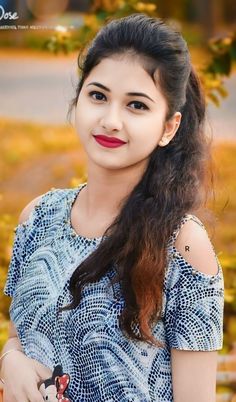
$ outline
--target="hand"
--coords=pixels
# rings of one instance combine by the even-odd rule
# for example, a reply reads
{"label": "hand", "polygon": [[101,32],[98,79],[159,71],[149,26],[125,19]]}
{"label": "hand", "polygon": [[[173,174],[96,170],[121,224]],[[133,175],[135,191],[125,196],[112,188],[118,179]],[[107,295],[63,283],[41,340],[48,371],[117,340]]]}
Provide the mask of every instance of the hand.
{"label": "hand", "polygon": [[3,360],[2,364],[1,375],[5,383],[3,387],[3,402],[43,402],[44,400],[38,389],[38,386],[40,382],[52,376],[52,372],[50,369],[34,359],[31,359],[21,352],[15,350],[15,352],[8,354]]}

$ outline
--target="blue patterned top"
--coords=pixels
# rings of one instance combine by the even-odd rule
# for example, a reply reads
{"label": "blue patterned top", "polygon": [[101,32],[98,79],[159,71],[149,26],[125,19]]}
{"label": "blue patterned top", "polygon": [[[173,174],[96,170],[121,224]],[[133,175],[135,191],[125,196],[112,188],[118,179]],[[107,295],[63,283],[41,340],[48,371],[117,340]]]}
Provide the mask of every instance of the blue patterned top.
{"label": "blue patterned top", "polygon": [[119,285],[108,286],[114,273],[114,267],[98,282],[86,285],[83,290],[81,302],[76,309],[59,313],[58,308],[69,303],[72,299],[68,289],[69,280],[73,271],[99,244],[102,238],[89,239],[76,233],[71,226],[70,217],[72,205],[80,190],[86,183],[75,189],[53,189],[44,194],[26,221],[16,227],[13,251],[4,293],[12,298],[10,309],[10,318],[14,322],[25,354],[47,366],[52,370],[55,365],[61,363],[64,371],[72,376],[67,393],[73,402],[173,402],[170,354],[170,348],[195,351],[205,351],[220,350],[223,345],[223,326],[224,282],[222,269],[217,257],[218,273],[212,276],[198,271],[184,259],[173,245],[181,226],[189,219],[193,219],[204,227],[200,220],[194,215],[186,214],[170,238],[168,245],[168,260],[163,291],[163,306],[161,316],[153,331],[154,336],[163,343],[164,347],[158,348],[142,341],[127,339],[119,328],[118,317],[124,304]]}

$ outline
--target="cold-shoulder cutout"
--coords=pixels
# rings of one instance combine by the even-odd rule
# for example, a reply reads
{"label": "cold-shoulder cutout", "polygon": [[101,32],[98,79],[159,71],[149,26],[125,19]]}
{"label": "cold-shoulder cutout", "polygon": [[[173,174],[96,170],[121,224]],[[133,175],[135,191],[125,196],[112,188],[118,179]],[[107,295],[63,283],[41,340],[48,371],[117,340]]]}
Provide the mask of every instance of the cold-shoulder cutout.
{"label": "cold-shoulder cutout", "polygon": [[[223,345],[223,323],[224,301],[224,279],[222,269],[203,223],[195,215],[185,214],[173,232],[168,243],[169,261],[167,268],[164,287],[166,299],[164,314],[164,320],[166,332],[166,338],[170,347],[176,349],[182,350],[207,351],[220,350]],[[218,266],[216,270],[215,262]],[[185,246],[189,246],[186,250]]]}
{"label": "cold-shoulder cutout", "polygon": [[53,187],[50,190],[36,197],[32,200],[24,207],[19,216],[18,224],[15,229],[17,231],[18,227],[25,226],[32,220],[34,219],[36,212],[37,208],[40,208],[46,202],[48,206],[48,207],[52,205],[51,204],[55,203],[61,198],[62,194],[66,195],[66,189],[61,189],[59,188],[57,189]]}
{"label": "cold-shoulder cutout", "polygon": [[53,218],[53,210],[54,206],[61,202],[62,194],[67,194],[68,190],[58,189],[52,188],[47,192],[35,198],[27,204],[20,214],[18,219],[19,223],[14,230],[14,240],[12,249],[12,253],[8,270],[7,279],[4,288],[4,292],[6,296],[14,297],[15,291],[18,284],[26,271],[27,263],[31,255],[46,239],[45,232],[48,226],[50,227],[50,223]]}
{"label": "cold-shoulder cutout", "polygon": [[29,218],[30,215],[34,209],[36,205],[38,205],[39,202],[42,198],[44,194],[38,196],[32,200],[24,207],[19,216],[19,224],[21,224],[26,223]]}
{"label": "cold-shoulder cutout", "polygon": [[204,274],[211,275],[216,275],[219,269],[218,262],[215,253],[214,249],[210,240],[207,232],[203,226],[196,222],[197,221],[189,218],[182,226],[179,231],[175,241],[175,248],[179,255],[189,263],[196,270]]}

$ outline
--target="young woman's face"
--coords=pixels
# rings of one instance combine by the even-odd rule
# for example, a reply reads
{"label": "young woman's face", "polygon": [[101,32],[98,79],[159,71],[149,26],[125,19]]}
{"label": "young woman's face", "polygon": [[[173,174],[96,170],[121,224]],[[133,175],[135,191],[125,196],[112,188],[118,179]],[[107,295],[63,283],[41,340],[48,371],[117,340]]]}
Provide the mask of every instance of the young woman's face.
{"label": "young woman's face", "polygon": [[[129,57],[123,58],[112,57],[104,59],[93,69],[85,80],[78,99],[75,118],[76,129],[88,156],[95,164],[108,169],[114,169],[125,168],[137,164],[141,164],[145,166],[150,154],[159,143],[164,131],[165,116],[167,111],[167,103],[159,88],[155,84],[139,62]],[[104,135],[110,137],[115,137],[126,143],[118,147],[106,147],[95,139],[95,135]],[[141,93],[144,95],[132,94],[128,93]]]}

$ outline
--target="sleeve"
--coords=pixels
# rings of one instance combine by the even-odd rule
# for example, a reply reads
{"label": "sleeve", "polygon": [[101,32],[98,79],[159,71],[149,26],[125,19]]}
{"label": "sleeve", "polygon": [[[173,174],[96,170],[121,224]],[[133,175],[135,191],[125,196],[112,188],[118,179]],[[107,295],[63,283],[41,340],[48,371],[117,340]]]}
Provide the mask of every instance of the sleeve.
{"label": "sleeve", "polygon": [[[23,276],[29,257],[44,240],[46,241],[46,229],[52,225],[55,219],[55,214],[58,210],[60,211],[63,206],[62,199],[67,195],[67,191],[63,189],[57,189],[53,188],[42,195],[38,203],[30,213],[28,219],[23,223],[18,224],[15,229],[15,237],[14,237],[12,254],[8,270],[7,277],[3,291],[6,296],[14,297],[17,284]],[[56,231],[52,230],[53,235]],[[59,219],[61,216],[59,212]]]}
{"label": "sleeve", "polygon": [[167,284],[165,288],[166,294],[166,306],[164,320],[167,341],[170,347],[181,350],[200,351],[210,351],[223,349],[223,323],[224,301],[224,279],[222,269],[217,257],[218,267],[218,272],[214,275],[209,275],[197,270],[183,258],[181,254],[175,249],[173,257],[170,261],[168,272]]}
{"label": "sleeve", "polygon": [[26,243],[26,239],[27,225],[24,223],[18,225],[15,229],[15,234],[14,238],[12,254],[8,270],[7,278],[5,284],[3,291],[5,295],[12,297],[14,296],[16,284],[17,284],[22,275],[22,268],[24,261],[26,252],[25,247]]}

